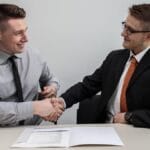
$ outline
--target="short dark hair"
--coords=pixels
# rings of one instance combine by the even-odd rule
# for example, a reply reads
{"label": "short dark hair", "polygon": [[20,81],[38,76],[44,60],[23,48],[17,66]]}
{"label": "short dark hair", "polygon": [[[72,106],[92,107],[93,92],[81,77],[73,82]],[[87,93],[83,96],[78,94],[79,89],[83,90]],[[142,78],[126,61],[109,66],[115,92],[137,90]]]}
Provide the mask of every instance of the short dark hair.
{"label": "short dark hair", "polygon": [[136,4],[138,5],[133,5],[133,6],[129,8],[129,11],[130,15],[143,22],[144,28],[148,28],[146,29],[150,30],[150,4]]}
{"label": "short dark hair", "polygon": [[12,18],[16,19],[19,18],[25,18],[26,14],[25,10],[24,9],[19,7],[19,6],[12,4],[0,4],[0,22],[2,22]]}
{"label": "short dark hair", "polygon": [[19,7],[19,6],[12,4],[0,4],[0,29],[1,31],[5,31],[6,27],[7,26],[3,23],[6,21],[10,19],[16,19],[23,18],[21,19],[25,18],[26,14],[25,10],[24,9]]}

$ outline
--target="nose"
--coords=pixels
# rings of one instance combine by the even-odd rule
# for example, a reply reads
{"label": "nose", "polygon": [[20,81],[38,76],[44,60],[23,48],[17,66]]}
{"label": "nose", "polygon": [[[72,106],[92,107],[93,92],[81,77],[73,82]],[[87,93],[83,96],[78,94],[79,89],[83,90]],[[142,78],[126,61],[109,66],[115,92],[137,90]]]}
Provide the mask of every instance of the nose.
{"label": "nose", "polygon": [[121,31],[121,36],[124,37],[128,35],[125,29],[123,29],[122,33]]}
{"label": "nose", "polygon": [[124,35],[124,31],[122,31],[121,34],[122,38]]}
{"label": "nose", "polygon": [[22,42],[28,42],[28,38],[26,33],[24,33],[22,37]]}

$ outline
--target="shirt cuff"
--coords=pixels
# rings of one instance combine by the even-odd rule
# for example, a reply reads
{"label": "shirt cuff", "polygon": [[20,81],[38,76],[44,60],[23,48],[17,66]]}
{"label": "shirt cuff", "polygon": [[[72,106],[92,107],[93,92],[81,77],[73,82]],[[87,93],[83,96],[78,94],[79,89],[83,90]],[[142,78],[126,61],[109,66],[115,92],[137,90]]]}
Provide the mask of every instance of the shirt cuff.
{"label": "shirt cuff", "polygon": [[32,102],[26,102],[18,103],[17,105],[18,109],[17,107],[18,114],[17,112],[18,115],[17,118],[17,121],[24,120],[30,118],[34,117],[33,116],[33,104],[32,103],[34,102],[30,101]]}

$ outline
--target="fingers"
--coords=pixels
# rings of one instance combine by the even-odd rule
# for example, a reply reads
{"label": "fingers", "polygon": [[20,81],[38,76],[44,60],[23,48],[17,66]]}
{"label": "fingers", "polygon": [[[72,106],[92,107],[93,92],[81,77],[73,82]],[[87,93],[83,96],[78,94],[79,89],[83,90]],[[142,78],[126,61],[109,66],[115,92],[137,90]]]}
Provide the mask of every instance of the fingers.
{"label": "fingers", "polygon": [[62,114],[63,114],[64,110],[64,101],[60,98],[51,98],[50,102],[53,106],[55,110],[56,111],[50,114],[50,115],[46,117],[47,121],[57,121]]}
{"label": "fingers", "polygon": [[62,114],[62,112],[58,112],[56,113],[52,113],[48,116],[42,118],[46,121],[56,122]]}
{"label": "fingers", "polygon": [[47,98],[56,97],[57,93],[57,91],[56,87],[52,86],[45,86],[41,92],[40,94],[45,98]]}
{"label": "fingers", "polygon": [[57,113],[53,113],[49,115],[48,119],[51,120],[55,121],[63,114],[64,110],[64,103],[60,100],[58,99],[60,98],[51,98],[51,101],[50,101],[52,104],[56,112]]}
{"label": "fingers", "polygon": [[61,98],[47,98],[45,99],[40,101],[32,102],[36,105],[34,105],[34,111],[35,109],[34,114],[35,114],[39,116],[45,120],[48,121],[57,121],[62,114],[63,114],[64,108],[64,101],[61,100]]}
{"label": "fingers", "polygon": [[46,100],[38,101],[34,101],[33,104],[33,112],[34,114],[42,117],[47,116],[52,112],[54,111],[53,105],[50,103],[50,99],[44,99]]}
{"label": "fingers", "polygon": [[126,114],[124,113],[118,113],[114,116],[113,121],[113,123],[126,123],[124,115]]}
{"label": "fingers", "polygon": [[64,100],[61,98],[51,98],[51,102],[55,108],[59,110],[64,111],[65,107],[64,106]]}

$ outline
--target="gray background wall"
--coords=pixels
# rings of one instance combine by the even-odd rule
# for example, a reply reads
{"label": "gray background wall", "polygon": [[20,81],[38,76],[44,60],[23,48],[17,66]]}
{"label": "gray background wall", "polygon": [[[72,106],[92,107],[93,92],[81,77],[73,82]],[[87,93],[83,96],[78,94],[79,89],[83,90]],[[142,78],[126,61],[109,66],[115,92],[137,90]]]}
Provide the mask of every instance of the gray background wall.
{"label": "gray background wall", "polygon": [[[122,46],[122,39],[120,35],[122,29],[121,24],[127,14],[128,8],[130,5],[138,3],[146,3],[150,2],[149,0],[23,0],[25,1],[17,0],[0,0],[0,3],[12,3],[17,4],[22,7],[27,11],[27,18],[29,29],[28,33],[29,35],[29,44],[35,48],[37,48],[41,51],[42,55],[46,58],[49,64],[51,69],[60,80],[61,88],[59,94],[63,92],[69,87],[75,83],[82,80],[83,76],[90,74],[101,64],[105,57],[111,50],[121,48]],[[73,108],[67,110],[60,119],[59,123],[76,123],[76,111],[78,104],[71,107]]]}

